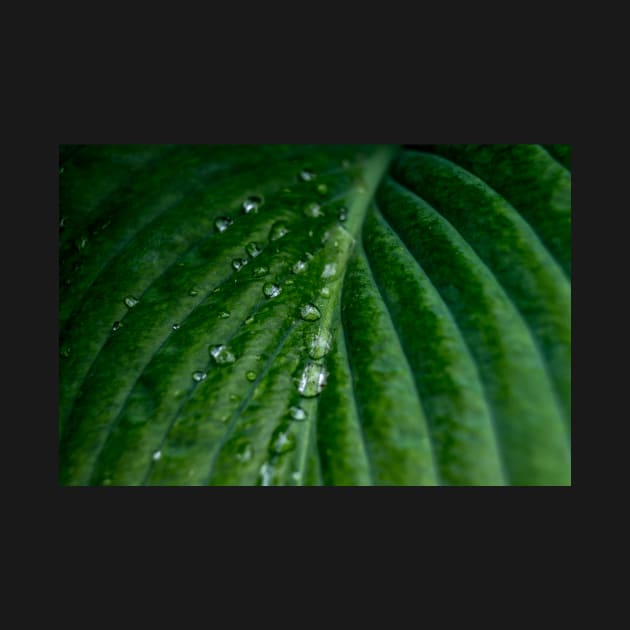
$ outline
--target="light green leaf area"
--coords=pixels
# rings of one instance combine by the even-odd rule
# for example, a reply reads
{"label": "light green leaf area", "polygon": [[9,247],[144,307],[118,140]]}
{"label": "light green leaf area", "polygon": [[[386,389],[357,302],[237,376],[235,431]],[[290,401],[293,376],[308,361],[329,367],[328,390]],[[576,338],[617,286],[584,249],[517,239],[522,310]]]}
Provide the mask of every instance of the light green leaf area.
{"label": "light green leaf area", "polygon": [[566,145],[428,145],[419,149],[373,145],[68,145],[60,147],[60,285],[59,482],[64,485],[293,485],[571,485],[571,255],[570,148]]}

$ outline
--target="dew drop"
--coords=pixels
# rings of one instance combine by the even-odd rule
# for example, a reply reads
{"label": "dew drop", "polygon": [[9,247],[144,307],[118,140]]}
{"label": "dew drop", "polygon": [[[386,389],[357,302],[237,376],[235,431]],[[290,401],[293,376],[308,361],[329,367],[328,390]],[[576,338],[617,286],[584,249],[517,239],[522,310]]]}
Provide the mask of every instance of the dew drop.
{"label": "dew drop", "polygon": [[290,451],[296,447],[296,441],[295,436],[288,431],[288,427],[285,425],[279,425],[272,434],[269,445],[269,450],[271,454],[281,455]]}
{"label": "dew drop", "polygon": [[296,381],[298,393],[304,397],[310,398],[319,395],[325,386],[328,374],[324,366],[317,363],[308,362],[304,367],[299,377]]}
{"label": "dew drop", "polygon": [[315,218],[322,216],[325,216],[319,204],[315,202],[312,202],[307,204],[304,208],[304,215],[308,217]]}
{"label": "dew drop", "polygon": [[197,371],[193,372],[192,377],[194,381],[198,382],[203,381],[207,376],[206,372],[198,370],[200,371]]}
{"label": "dew drop", "polygon": [[328,187],[327,185],[322,183],[317,186],[317,192],[323,196],[327,194],[328,192]]}
{"label": "dew drop", "polygon": [[231,313],[227,311],[222,311],[218,313],[218,318],[222,319],[226,319],[230,317]]}
{"label": "dew drop", "polygon": [[303,181],[312,181],[316,176],[314,172],[312,170],[308,169],[304,169],[299,173],[299,178]]}
{"label": "dew drop", "polygon": [[319,328],[315,330],[308,329],[305,333],[304,337],[307,348],[307,352],[312,359],[319,359],[325,356],[330,350],[332,346],[332,337],[331,332],[323,328]]}
{"label": "dew drop", "polygon": [[62,355],[65,359],[66,358],[70,355],[71,351],[70,347],[68,346],[64,346],[60,351],[61,357]]}
{"label": "dew drop", "polygon": [[112,331],[116,332],[118,330],[123,326],[122,322],[116,320],[112,326]]}
{"label": "dew drop", "polygon": [[339,221],[343,222],[347,220],[347,208],[343,207],[339,209],[338,213],[338,217]]}
{"label": "dew drop", "polygon": [[217,231],[221,233],[228,229],[233,223],[233,220],[227,216],[223,216],[216,219],[214,224]]}
{"label": "dew drop", "polygon": [[79,238],[75,240],[75,244],[76,248],[80,251],[86,248],[88,241],[87,236],[84,235]]}
{"label": "dew drop", "polygon": [[136,305],[138,304],[138,300],[134,297],[132,296],[128,296],[124,298],[124,302],[127,307],[132,308]]}
{"label": "dew drop", "polygon": [[175,323],[172,325],[172,329],[174,330],[178,330],[180,328],[180,324],[179,323]]}
{"label": "dew drop", "polygon": [[197,296],[199,292],[200,291],[196,288],[194,287],[189,290],[189,295],[192,296]]}
{"label": "dew drop", "polygon": [[307,263],[301,260],[298,260],[293,266],[291,271],[295,274],[299,274],[303,272],[307,269]]}
{"label": "dew drop", "polygon": [[248,264],[248,259],[244,258],[239,258],[241,259],[236,259],[232,260],[232,266],[236,272],[237,271],[238,271],[247,264]]}
{"label": "dew drop", "polygon": [[251,444],[246,442],[240,444],[236,447],[235,454],[236,459],[242,462],[246,462],[252,459],[254,453],[254,449]]}
{"label": "dew drop", "polygon": [[256,380],[256,373],[252,371],[248,371],[246,374],[246,377],[248,381],[252,382]]}
{"label": "dew drop", "polygon": [[247,318],[244,323],[247,325],[248,325],[254,322],[254,318],[255,317],[251,316]]}
{"label": "dew drop", "polygon": [[254,258],[261,254],[262,250],[255,242],[251,242],[246,245],[246,250],[247,254],[253,258]]}
{"label": "dew drop", "polygon": [[221,365],[226,364],[234,363],[235,359],[234,355],[225,345],[221,344],[210,347],[209,351],[211,356],[217,364]]}
{"label": "dew drop", "polygon": [[273,224],[270,230],[269,237],[269,241],[274,241],[278,240],[286,235],[289,231],[286,222],[282,221],[278,221]]}
{"label": "dew drop", "polygon": [[314,321],[318,320],[321,316],[319,309],[312,303],[307,303],[300,308],[300,314],[301,318],[307,321]]}
{"label": "dew drop", "polygon": [[293,406],[289,408],[289,414],[292,420],[297,421],[303,421],[307,419],[307,413],[301,407],[297,406]]}
{"label": "dew drop", "polygon": [[325,287],[327,286],[321,288],[320,293],[324,298],[329,298],[331,293],[329,287]]}
{"label": "dew drop", "polygon": [[261,486],[270,486],[272,481],[273,467],[266,461],[261,467],[259,473],[259,481]]}
{"label": "dew drop", "polygon": [[323,278],[335,277],[337,271],[336,264],[334,263],[327,263],[324,267],[321,276]]}
{"label": "dew drop", "polygon": [[248,214],[253,211],[254,212],[262,205],[263,201],[262,197],[253,195],[243,202],[242,206],[245,214]]}
{"label": "dew drop", "polygon": [[291,475],[292,480],[297,484],[299,484],[301,481],[301,476],[302,478],[301,472],[297,471],[294,471]]}
{"label": "dew drop", "polygon": [[252,275],[255,277],[260,277],[268,273],[269,269],[267,267],[263,266],[259,266],[254,269]]}
{"label": "dew drop", "polygon": [[266,297],[271,298],[276,297],[280,294],[282,290],[280,286],[276,284],[272,283],[265,283],[263,286],[263,292]]}
{"label": "dew drop", "polygon": [[152,455],[152,459],[153,461],[157,461],[161,458],[162,454],[160,450],[156,450]]}

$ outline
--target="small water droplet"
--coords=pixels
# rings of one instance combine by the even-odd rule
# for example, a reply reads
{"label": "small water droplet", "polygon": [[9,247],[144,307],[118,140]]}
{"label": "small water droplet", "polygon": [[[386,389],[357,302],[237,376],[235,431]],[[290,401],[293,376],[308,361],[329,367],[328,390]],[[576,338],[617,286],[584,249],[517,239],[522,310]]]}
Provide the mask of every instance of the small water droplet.
{"label": "small water droplet", "polygon": [[296,441],[295,437],[289,430],[288,426],[281,424],[276,428],[272,434],[269,445],[269,450],[271,454],[281,455],[290,451],[296,447]]}
{"label": "small water droplet", "polygon": [[256,195],[252,195],[248,199],[244,201],[242,205],[244,213],[247,214],[253,211],[255,212],[263,203],[262,197]]}
{"label": "small water droplet", "polygon": [[244,323],[247,325],[248,325],[254,322],[254,318],[255,317],[251,316],[247,318]]}
{"label": "small water droplet", "polygon": [[216,293],[220,291],[221,289],[220,287],[216,287],[213,291],[213,293]]}
{"label": "small water droplet", "polygon": [[216,219],[214,224],[217,231],[221,233],[228,229],[233,223],[233,219],[228,216],[223,216]]}
{"label": "small water droplet", "polygon": [[255,277],[260,277],[268,273],[269,269],[267,267],[263,266],[259,266],[254,269],[252,275]]}
{"label": "small water droplet", "polygon": [[279,285],[272,283],[265,283],[263,286],[263,292],[266,297],[271,298],[276,297],[280,294],[282,289]]}
{"label": "small water droplet", "polygon": [[128,296],[124,298],[124,302],[127,307],[132,308],[136,305],[138,304],[138,299],[132,296]]}
{"label": "small water droplet", "polygon": [[328,374],[324,366],[313,362],[308,362],[304,367],[298,379],[296,379],[297,389],[300,395],[307,398],[319,395],[325,386]]}
{"label": "small water droplet", "polygon": [[298,406],[293,406],[289,408],[289,414],[293,421],[303,421],[307,419],[307,414],[305,410]]}
{"label": "small water droplet", "polygon": [[245,442],[238,445],[235,450],[235,455],[236,459],[242,462],[246,462],[252,459],[254,453],[254,449],[251,444]]}
{"label": "small water droplet", "polygon": [[322,183],[317,186],[317,190],[319,194],[324,195],[326,195],[328,192],[328,187],[327,185]]}
{"label": "small water droplet", "polygon": [[218,364],[227,364],[234,363],[235,359],[234,355],[225,345],[221,344],[210,347],[210,354],[214,360]]}
{"label": "small water droplet", "polygon": [[261,486],[270,486],[272,480],[273,468],[270,463],[266,462],[261,466],[259,473],[259,481]]}
{"label": "small water droplet", "polygon": [[172,329],[174,330],[178,330],[180,328],[180,324],[179,323],[175,323],[172,325]]}
{"label": "small water droplet", "polygon": [[123,326],[122,322],[116,320],[112,326],[112,331],[116,332],[118,330]]}
{"label": "small water droplet", "polygon": [[252,382],[256,380],[256,373],[252,371],[248,371],[246,374],[246,377],[248,381]]}
{"label": "small water droplet", "polygon": [[329,298],[331,293],[329,287],[325,287],[327,286],[321,288],[320,293],[324,298]]}
{"label": "small water droplet", "polygon": [[86,248],[88,241],[88,237],[84,235],[79,238],[75,240],[75,244],[76,248],[80,251]]}
{"label": "small water droplet", "polygon": [[272,241],[278,240],[286,235],[289,231],[286,222],[282,221],[278,221],[273,224],[270,230],[269,235],[269,240]]}
{"label": "small water droplet", "polygon": [[312,202],[307,204],[304,208],[304,215],[308,217],[314,218],[324,216],[323,210],[322,212],[321,207],[317,202]]}
{"label": "small water droplet", "polygon": [[195,287],[194,287],[189,290],[189,295],[192,296],[197,296],[199,292],[199,290]]}
{"label": "small water droplet", "polygon": [[301,476],[302,478],[301,472],[297,471],[294,471],[291,475],[292,480],[297,484],[299,484],[301,481]]}
{"label": "small water droplet", "polygon": [[254,258],[261,254],[262,250],[255,242],[251,242],[246,245],[246,250],[247,254],[253,258]]}
{"label": "small water droplet", "polygon": [[303,181],[312,181],[316,176],[314,172],[312,170],[308,169],[304,169],[299,173],[299,178]]}
{"label": "small water droplet", "polygon": [[65,346],[61,348],[60,352],[61,356],[65,357],[66,358],[70,355],[71,351],[71,349],[69,346]]}
{"label": "small water droplet", "polygon": [[152,459],[153,461],[157,461],[161,458],[162,454],[160,450],[156,450],[152,455]]}
{"label": "small water droplet", "polygon": [[67,221],[67,217],[66,216],[62,216],[60,220],[59,226],[62,230],[65,226],[65,222]]}
{"label": "small water droplet", "polygon": [[244,258],[239,258],[241,259],[236,259],[232,260],[232,266],[236,272],[237,271],[238,271],[243,267],[248,264],[248,259]]}
{"label": "small water droplet", "polygon": [[339,209],[338,213],[338,217],[339,221],[343,222],[347,220],[347,208],[343,207]]}
{"label": "small water droplet", "polygon": [[315,305],[311,303],[307,303],[300,308],[300,314],[301,318],[307,321],[314,321],[318,320],[321,316],[319,309]]}
{"label": "small water droplet", "polygon": [[327,263],[325,265],[321,275],[322,278],[326,278],[333,277],[335,276],[337,271],[336,264],[334,263]]}
{"label": "small water droplet", "polygon": [[330,350],[332,346],[332,337],[331,332],[323,328],[319,328],[314,330],[310,329],[306,330],[304,336],[308,354],[313,359],[319,359],[325,356]]}
{"label": "small water droplet", "polygon": [[225,319],[229,318],[231,314],[230,312],[226,311],[222,311],[218,313],[218,318]]}
{"label": "small water droplet", "polygon": [[307,263],[301,260],[299,260],[292,266],[292,271],[294,274],[298,274],[304,272],[307,268]]}
{"label": "small water droplet", "polygon": [[206,372],[198,370],[198,371],[193,372],[192,376],[193,380],[197,381],[198,382],[203,381],[207,376]]}

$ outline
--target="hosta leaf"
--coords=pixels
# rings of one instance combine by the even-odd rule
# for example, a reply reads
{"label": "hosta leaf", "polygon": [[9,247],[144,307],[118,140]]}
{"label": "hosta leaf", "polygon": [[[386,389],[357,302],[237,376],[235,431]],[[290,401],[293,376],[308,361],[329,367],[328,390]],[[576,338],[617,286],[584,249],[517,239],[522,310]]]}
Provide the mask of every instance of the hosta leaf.
{"label": "hosta leaf", "polygon": [[570,153],[565,145],[463,146],[436,145],[417,150],[371,145],[265,145],[257,146],[77,145],[60,149],[60,483],[70,485],[431,485],[570,484],[570,190]]}

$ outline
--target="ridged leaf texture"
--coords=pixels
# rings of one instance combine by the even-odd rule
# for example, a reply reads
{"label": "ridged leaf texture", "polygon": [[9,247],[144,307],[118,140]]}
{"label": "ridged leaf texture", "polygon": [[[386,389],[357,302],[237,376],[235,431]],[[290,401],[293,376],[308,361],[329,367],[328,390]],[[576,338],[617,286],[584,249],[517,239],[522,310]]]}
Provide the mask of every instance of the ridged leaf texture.
{"label": "ridged leaf texture", "polygon": [[569,145],[426,145],[411,147],[366,145],[66,145],[60,147],[59,482],[64,485],[382,485],[569,485],[571,481],[571,158]]}

